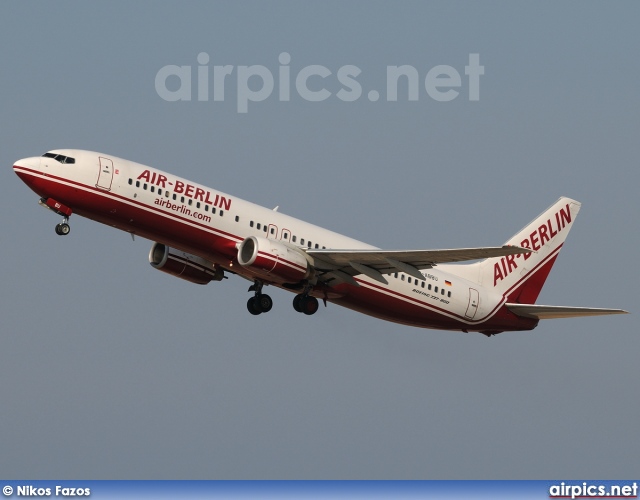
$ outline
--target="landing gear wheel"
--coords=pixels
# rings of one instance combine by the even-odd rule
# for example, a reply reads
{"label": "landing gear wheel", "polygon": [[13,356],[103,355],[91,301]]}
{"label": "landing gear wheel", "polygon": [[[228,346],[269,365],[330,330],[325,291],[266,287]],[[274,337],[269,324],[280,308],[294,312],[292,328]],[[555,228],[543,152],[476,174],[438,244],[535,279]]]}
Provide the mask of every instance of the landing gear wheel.
{"label": "landing gear wheel", "polygon": [[260,312],[265,313],[269,312],[273,306],[273,301],[270,296],[265,294],[262,294],[254,298],[254,303],[256,307]]}
{"label": "landing gear wheel", "polygon": [[248,300],[247,304],[247,308],[251,314],[256,315],[269,312],[273,306],[273,301],[269,295],[260,293],[264,285],[260,280],[256,280],[249,290],[255,292],[255,295]]}
{"label": "landing gear wheel", "polygon": [[302,294],[299,294],[294,297],[293,302],[293,307],[296,312],[301,313],[303,312],[301,307],[301,303],[303,296]]}
{"label": "landing gear wheel", "polygon": [[312,315],[316,313],[319,307],[318,301],[315,297],[309,296],[303,296],[300,301],[300,307],[302,311],[305,315]]}
{"label": "landing gear wheel", "polygon": [[55,226],[55,230],[56,234],[61,235],[68,235],[70,231],[70,227],[69,224],[65,223],[60,223]]}
{"label": "landing gear wheel", "polygon": [[262,311],[258,308],[258,303],[257,305],[256,297],[252,297],[248,299],[247,306],[248,311],[253,315],[257,315],[261,314]]}

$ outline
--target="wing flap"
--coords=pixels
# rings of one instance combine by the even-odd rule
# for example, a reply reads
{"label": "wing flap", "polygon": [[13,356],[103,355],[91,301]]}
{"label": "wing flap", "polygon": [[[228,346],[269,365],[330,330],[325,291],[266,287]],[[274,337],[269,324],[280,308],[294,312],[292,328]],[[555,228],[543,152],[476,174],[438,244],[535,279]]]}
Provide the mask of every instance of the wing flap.
{"label": "wing flap", "polygon": [[506,307],[516,315],[536,319],[555,319],[604,315],[619,314],[628,314],[628,311],[620,309],[597,308],[579,307],[555,306],[527,304],[522,304],[506,303]]}
{"label": "wing flap", "polygon": [[532,253],[531,249],[509,245],[501,247],[490,247],[437,250],[400,250],[388,251],[376,249],[370,250],[315,250],[309,249],[305,252],[313,258],[315,267],[322,270],[341,270],[352,275],[364,274],[353,266],[352,263],[369,267],[382,274],[387,274],[400,271],[410,274],[417,274],[408,270],[412,267],[416,269],[428,269],[440,263],[449,263],[527,253]]}

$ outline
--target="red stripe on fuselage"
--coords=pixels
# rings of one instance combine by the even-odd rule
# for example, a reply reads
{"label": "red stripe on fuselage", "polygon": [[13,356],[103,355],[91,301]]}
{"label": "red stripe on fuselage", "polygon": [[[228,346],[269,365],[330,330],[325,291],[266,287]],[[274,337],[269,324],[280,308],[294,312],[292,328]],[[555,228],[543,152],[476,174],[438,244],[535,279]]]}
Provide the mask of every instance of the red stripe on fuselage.
{"label": "red stripe on fuselage", "polygon": [[[198,226],[206,230],[234,239],[242,242],[242,238],[214,227],[204,224],[195,219],[180,216],[176,212],[161,210],[154,205],[149,205],[127,197],[108,191],[103,190],[71,180],[43,173],[23,167],[19,168],[30,173],[37,180],[29,182],[22,177],[23,181],[33,189],[38,194],[44,197],[53,197],[65,199],[61,194],[59,189],[51,190],[47,188],[47,184],[51,184],[63,187],[68,184],[72,186],[76,186],[80,189],[98,195],[103,198],[119,200],[127,204],[138,206],[151,211],[159,213],[168,217],[178,219],[188,224]],[[92,202],[86,208],[91,211],[96,205]],[[77,203],[90,199],[85,197],[73,202]],[[77,205],[74,205],[74,211],[78,212]],[[45,185],[44,183],[37,181],[45,181]],[[13,168],[17,171],[17,167]]]}
{"label": "red stripe on fuselage", "polygon": [[[75,213],[110,226],[154,240],[212,261],[226,268],[233,266],[233,271],[251,277],[255,275],[238,264],[236,243],[243,241],[242,237],[159,208],[112,192],[107,192],[86,184],[40,172],[24,167],[13,167],[20,178],[40,196],[58,199],[72,207]],[[419,327],[458,330],[487,330],[498,329],[507,330],[530,329],[534,327],[529,320],[518,317],[509,312],[509,317],[492,319],[503,307],[507,297],[482,319],[470,321],[457,314],[414,297],[356,278],[362,286],[338,285],[330,290],[328,301],[366,314],[396,323]],[[313,295],[323,297],[321,285]],[[527,277],[523,277],[512,289],[519,285]],[[336,293],[342,296],[336,298],[330,296]],[[535,267],[527,276],[537,271]]]}
{"label": "red stripe on fuselage", "polygon": [[[73,206],[76,213],[88,218],[122,230],[134,233],[151,240],[159,240],[168,245],[213,261],[228,268],[231,261],[236,265],[236,243],[242,241],[242,237],[202,223],[195,219],[182,216],[172,211],[161,210],[155,205],[150,205],[112,192],[108,192],[70,180],[50,175],[44,175],[37,171],[21,167],[29,172],[35,180],[25,181],[39,195],[63,200]],[[303,273],[306,269],[295,263],[278,256],[277,261]],[[208,234],[203,235],[186,229],[190,226],[195,226]],[[163,219],[157,220],[152,214],[160,215]],[[274,259],[268,253],[262,256]],[[217,216],[211,214],[212,220]]]}

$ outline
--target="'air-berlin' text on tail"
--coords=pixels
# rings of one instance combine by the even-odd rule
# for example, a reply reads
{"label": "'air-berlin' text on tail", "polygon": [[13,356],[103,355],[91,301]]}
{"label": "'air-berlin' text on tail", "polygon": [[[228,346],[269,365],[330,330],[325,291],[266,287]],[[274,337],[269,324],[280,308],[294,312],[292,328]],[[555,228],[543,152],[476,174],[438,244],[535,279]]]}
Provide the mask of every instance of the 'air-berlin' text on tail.
{"label": "'air-berlin' text on tail", "polygon": [[490,258],[471,266],[478,266],[480,284],[502,295],[511,303],[534,304],[574,222],[581,206],[579,202],[565,197],[561,198],[505,243],[508,244],[532,249],[532,253]]}

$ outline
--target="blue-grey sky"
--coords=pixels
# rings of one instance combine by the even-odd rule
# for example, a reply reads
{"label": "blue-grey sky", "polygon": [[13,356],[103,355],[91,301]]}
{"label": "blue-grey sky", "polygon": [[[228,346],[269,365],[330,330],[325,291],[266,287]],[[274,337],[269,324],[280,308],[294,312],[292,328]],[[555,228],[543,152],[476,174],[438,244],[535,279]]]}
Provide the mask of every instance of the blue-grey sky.
{"label": "blue-grey sky", "polygon": [[[583,202],[582,210],[540,297],[540,303],[637,309],[640,122],[637,2],[270,2],[7,2],[0,5],[0,206],[5,220],[0,278],[0,398],[2,410],[0,473],[5,478],[298,478],[629,478],[637,475],[640,460],[639,335],[636,315],[541,322],[533,332],[507,333],[488,339],[481,335],[417,329],[386,323],[332,305],[310,318],[293,312],[290,294],[272,289],[275,306],[271,313],[254,318],[246,312],[247,282],[236,277],[201,288],[155,271],[146,261],[151,243],[74,216],[71,235],[62,239],[53,232],[59,218],[37,206],[37,198],[11,171],[14,160],[60,147],[91,149],[145,163],[388,249],[499,245],[563,194]],[[290,54],[291,100],[279,101],[278,86],[270,97],[237,113],[237,67],[263,65],[277,78],[282,52]],[[155,90],[156,74],[167,65],[193,67],[193,100],[165,102]],[[223,101],[197,101],[197,56],[208,53],[208,67],[234,65]],[[430,98],[423,85],[430,68],[449,65],[462,75],[458,98],[445,103]],[[418,101],[409,101],[402,87],[396,103],[385,99],[386,67],[404,65],[416,67],[421,83]],[[295,75],[308,65],[325,65],[333,75],[308,81],[331,92],[327,100],[310,103],[295,92]],[[338,99],[337,71],[346,64],[359,67],[362,96],[351,103]],[[484,68],[478,101],[469,101],[468,54],[478,54]],[[370,89],[381,93],[378,102],[367,99]]]}

